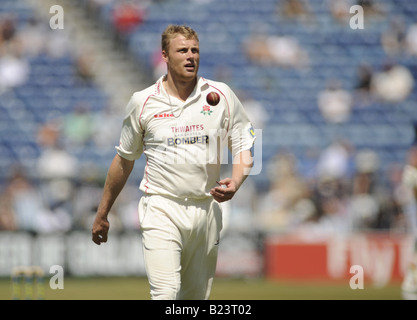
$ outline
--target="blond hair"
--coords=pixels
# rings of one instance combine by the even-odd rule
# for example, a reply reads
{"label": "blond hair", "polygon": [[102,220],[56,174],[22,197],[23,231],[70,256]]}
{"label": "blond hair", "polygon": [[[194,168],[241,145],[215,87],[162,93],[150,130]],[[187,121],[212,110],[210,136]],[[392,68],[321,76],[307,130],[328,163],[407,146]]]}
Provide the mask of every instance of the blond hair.
{"label": "blond hair", "polygon": [[191,27],[183,25],[172,25],[172,24],[167,26],[165,30],[163,31],[161,39],[161,45],[162,51],[168,52],[170,40],[174,38],[175,36],[179,35],[183,35],[187,40],[192,39],[199,41],[198,35],[196,31],[191,28]]}

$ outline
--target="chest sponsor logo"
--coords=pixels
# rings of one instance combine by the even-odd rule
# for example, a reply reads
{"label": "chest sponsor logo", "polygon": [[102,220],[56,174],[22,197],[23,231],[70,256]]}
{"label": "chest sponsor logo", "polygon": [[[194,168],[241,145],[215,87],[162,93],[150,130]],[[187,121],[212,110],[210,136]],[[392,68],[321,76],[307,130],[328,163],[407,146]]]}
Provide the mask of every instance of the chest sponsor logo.
{"label": "chest sponsor logo", "polygon": [[207,144],[209,143],[209,139],[208,135],[205,135],[201,136],[188,137],[174,138],[168,138],[167,141],[168,146],[173,146],[185,144],[185,145],[200,144]]}
{"label": "chest sponsor logo", "polygon": [[169,118],[174,117],[173,113],[161,113],[160,114],[156,114],[155,113],[154,118]]}
{"label": "chest sponsor logo", "polygon": [[188,125],[173,127],[171,127],[173,133],[183,133],[199,131],[204,130],[204,126],[203,124],[200,124],[196,125]]}

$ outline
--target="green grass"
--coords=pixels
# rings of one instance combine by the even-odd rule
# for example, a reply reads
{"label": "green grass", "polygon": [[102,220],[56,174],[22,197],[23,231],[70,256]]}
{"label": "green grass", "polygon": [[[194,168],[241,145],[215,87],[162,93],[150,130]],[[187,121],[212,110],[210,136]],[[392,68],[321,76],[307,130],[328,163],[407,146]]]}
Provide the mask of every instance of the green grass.
{"label": "green grass", "polygon": [[[402,300],[400,285],[390,285],[380,288],[365,285],[365,289],[351,289],[348,283],[332,284],[319,282],[315,283],[298,282],[285,280],[279,281],[268,281],[264,279],[240,279],[216,278],[213,286],[211,300]],[[146,278],[139,277],[81,278],[65,277],[64,282],[64,289],[51,290],[47,280],[45,284],[45,300],[149,300],[149,288]],[[12,295],[10,278],[0,278],[0,300],[10,300]]]}

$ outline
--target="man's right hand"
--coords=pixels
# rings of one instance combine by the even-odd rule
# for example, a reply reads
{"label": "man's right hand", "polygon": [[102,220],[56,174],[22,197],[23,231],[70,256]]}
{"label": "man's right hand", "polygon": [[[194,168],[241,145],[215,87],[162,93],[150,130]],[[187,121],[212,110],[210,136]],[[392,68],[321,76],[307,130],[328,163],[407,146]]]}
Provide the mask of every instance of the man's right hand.
{"label": "man's right hand", "polygon": [[98,245],[107,242],[108,231],[110,226],[109,222],[107,218],[103,218],[98,215],[97,215],[93,224],[92,233],[92,241]]}

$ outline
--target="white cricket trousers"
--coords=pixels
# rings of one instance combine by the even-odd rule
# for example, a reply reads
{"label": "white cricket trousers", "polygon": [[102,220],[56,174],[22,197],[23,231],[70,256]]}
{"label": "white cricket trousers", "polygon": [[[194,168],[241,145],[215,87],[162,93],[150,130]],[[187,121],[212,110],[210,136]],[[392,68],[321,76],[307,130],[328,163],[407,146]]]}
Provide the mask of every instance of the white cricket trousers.
{"label": "white cricket trousers", "polygon": [[212,284],[216,269],[220,233],[222,226],[222,214],[220,204],[212,198],[200,199],[176,199],[158,195],[143,195],[139,203],[139,215],[145,266],[150,286],[151,300],[207,300],[210,295]]}

